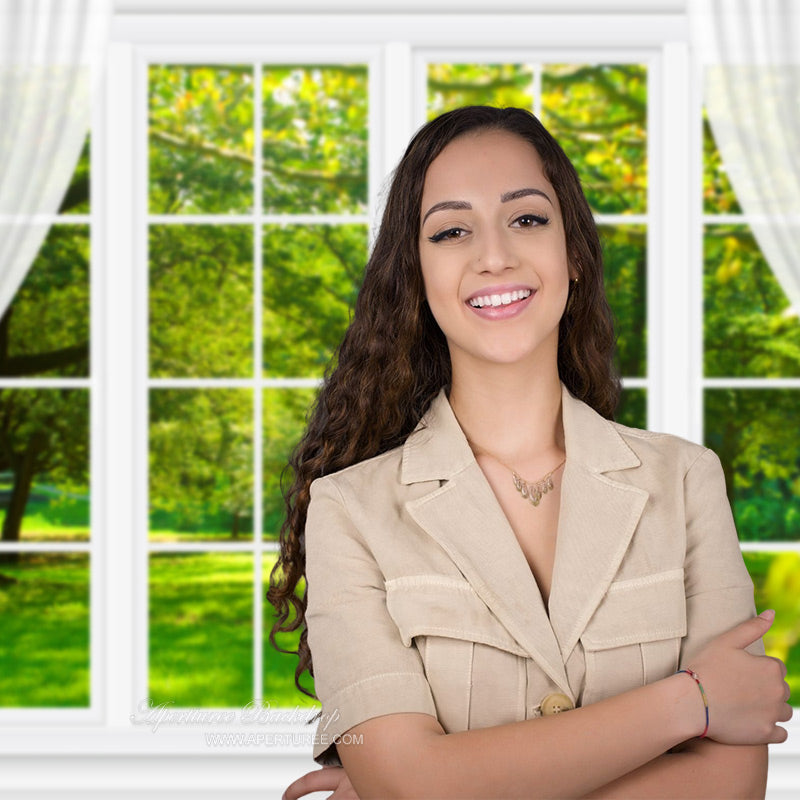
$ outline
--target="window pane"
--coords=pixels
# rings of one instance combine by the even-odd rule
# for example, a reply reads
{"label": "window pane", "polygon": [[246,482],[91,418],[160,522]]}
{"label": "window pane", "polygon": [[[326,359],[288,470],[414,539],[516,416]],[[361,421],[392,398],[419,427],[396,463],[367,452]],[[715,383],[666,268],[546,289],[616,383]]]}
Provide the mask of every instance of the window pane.
{"label": "window pane", "polygon": [[344,335],[367,258],[367,227],[363,225],[319,226],[267,226],[264,233],[263,250],[264,257],[263,278],[264,303],[263,318],[263,340],[264,372],[270,376],[321,377],[325,367]]}
{"label": "window pane", "polygon": [[159,377],[250,377],[252,373],[253,321],[253,270],[252,229],[246,226],[164,225],[150,227],[150,374]]}
{"label": "window pane", "polygon": [[704,306],[705,372],[707,376],[732,377],[785,377],[800,376],[800,321],[795,310],[789,311],[789,302],[762,255],[748,226],[708,225],[705,232]]}
{"label": "window pane", "polygon": [[89,326],[90,322],[89,281],[89,227],[84,225],[53,225],[32,267],[8,309],[0,320],[0,375],[20,377],[44,376],[53,377],[84,377],[89,375]]}
{"label": "window pane", "polygon": [[2,525],[2,541],[86,541],[89,537],[89,392],[77,389],[1,389],[0,394],[0,435],[3,445],[0,451],[0,521]]}
{"label": "window pane", "polygon": [[542,77],[542,121],[558,141],[575,165],[592,208],[597,213],[645,213],[646,201],[648,172],[647,157],[647,69],[640,65],[565,65],[545,65]]}
{"label": "window pane", "polygon": [[246,213],[253,208],[254,131],[253,126],[253,73],[251,67],[231,65],[222,67],[158,65],[149,68],[149,140],[150,212],[164,214],[191,213]]}
{"label": "window pane", "polygon": [[281,491],[281,483],[288,488],[293,477],[288,473],[282,478],[283,471],[287,464],[291,452],[300,440],[305,430],[306,417],[316,396],[316,389],[266,389],[263,395],[263,528],[265,539],[276,541],[285,516],[285,508]]}
{"label": "window pane", "polygon": [[786,679],[790,686],[795,706],[800,692],[800,556],[797,552],[763,553],[744,553],[744,559],[755,585],[755,602],[758,610],[776,609],[776,620],[764,638],[767,654],[781,659],[787,666],[788,673]]}
{"label": "window pane", "polygon": [[88,214],[90,210],[90,137],[88,135],[68,189],[58,210],[58,214]]}
{"label": "window pane", "polygon": [[523,64],[455,64],[440,63],[428,65],[428,119],[433,118],[444,112],[465,105],[492,105],[500,107],[511,106],[533,109],[533,67]]}
{"label": "window pane", "polygon": [[704,159],[703,190],[704,214],[718,214],[741,213],[741,208],[732,189],[727,173],[714,139],[710,124],[704,112],[703,119],[703,151]]}
{"label": "window pane", "polygon": [[319,67],[265,67],[263,78],[263,165],[264,211],[276,213],[365,213],[367,207],[368,73],[365,65],[339,65]]}
{"label": "window pane", "polygon": [[740,538],[744,540],[767,541],[783,541],[800,540],[800,430],[796,422],[800,417],[800,391],[788,389],[710,389],[705,391],[705,443],[717,453],[721,460]]}
{"label": "window pane", "polygon": [[252,699],[253,607],[253,562],[250,554],[171,554],[150,555],[150,602],[149,695],[154,706],[165,703],[180,707],[242,707]]}
{"label": "window pane", "polygon": [[150,538],[154,541],[195,541],[204,540],[230,542],[252,539],[253,466],[252,443],[252,391],[245,389],[210,389],[206,390],[152,390],[150,394]]}
{"label": "window pane", "polygon": [[89,556],[82,554],[0,553],[0,707],[88,707],[90,698],[89,667]]}
{"label": "window pane", "polygon": [[645,389],[627,389],[622,392],[619,404],[615,418],[617,422],[630,427],[641,428],[647,428],[647,394]]}
{"label": "window pane", "polygon": [[646,263],[646,228],[642,226],[600,226],[599,231],[603,243],[605,288],[615,319],[615,330],[617,337],[618,365],[621,375],[629,377],[646,377],[647,332]]}

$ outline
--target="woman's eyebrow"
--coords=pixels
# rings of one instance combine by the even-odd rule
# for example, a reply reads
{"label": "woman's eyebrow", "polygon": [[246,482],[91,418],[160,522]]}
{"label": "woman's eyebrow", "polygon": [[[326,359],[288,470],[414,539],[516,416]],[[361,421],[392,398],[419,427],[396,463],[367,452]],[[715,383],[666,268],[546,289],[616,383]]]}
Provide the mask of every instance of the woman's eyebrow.
{"label": "woman's eyebrow", "polygon": [[511,201],[519,199],[526,196],[537,195],[544,197],[553,206],[552,200],[544,191],[533,188],[521,188],[523,189],[514,190],[503,194],[500,199],[501,203],[505,203]]}
{"label": "woman's eyebrow", "polygon": [[[534,188],[528,187],[507,192],[501,195],[500,199],[501,203],[504,203],[519,199],[526,196],[537,195],[544,197],[553,206],[552,200],[544,191]],[[423,224],[431,214],[443,210],[472,210],[471,203],[464,201],[443,201],[433,205],[426,213],[422,221]]]}
{"label": "woman's eyebrow", "polygon": [[472,208],[471,204],[465,201],[443,201],[433,205],[426,213],[423,219],[423,224],[432,213],[442,210],[469,210]]}

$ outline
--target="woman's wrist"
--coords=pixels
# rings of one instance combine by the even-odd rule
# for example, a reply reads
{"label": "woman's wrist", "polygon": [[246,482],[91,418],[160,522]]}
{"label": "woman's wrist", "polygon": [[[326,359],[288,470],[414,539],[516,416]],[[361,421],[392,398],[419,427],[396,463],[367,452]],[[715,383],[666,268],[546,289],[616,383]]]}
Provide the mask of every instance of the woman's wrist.
{"label": "woman's wrist", "polygon": [[677,673],[658,682],[663,690],[665,706],[667,710],[667,723],[670,730],[674,731],[677,743],[701,736],[706,729],[706,711],[703,698],[696,682],[687,674]]}

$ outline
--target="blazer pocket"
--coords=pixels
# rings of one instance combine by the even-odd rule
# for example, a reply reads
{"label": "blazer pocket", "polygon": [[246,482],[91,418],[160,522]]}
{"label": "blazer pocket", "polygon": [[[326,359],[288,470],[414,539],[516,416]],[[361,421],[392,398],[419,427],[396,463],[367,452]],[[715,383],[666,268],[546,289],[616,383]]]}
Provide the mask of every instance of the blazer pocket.
{"label": "blazer pocket", "polygon": [[586,627],[581,639],[586,659],[586,676],[582,704],[588,704],[665,677],[678,670],[681,640],[686,634],[686,608],[683,569],[677,569],[641,577],[614,582]]}
{"label": "blazer pocket", "polygon": [[418,575],[391,579],[385,582],[387,609],[397,627],[404,646],[415,646],[420,653],[436,707],[438,718],[446,733],[525,719],[526,673],[526,653],[465,580],[435,575]]}

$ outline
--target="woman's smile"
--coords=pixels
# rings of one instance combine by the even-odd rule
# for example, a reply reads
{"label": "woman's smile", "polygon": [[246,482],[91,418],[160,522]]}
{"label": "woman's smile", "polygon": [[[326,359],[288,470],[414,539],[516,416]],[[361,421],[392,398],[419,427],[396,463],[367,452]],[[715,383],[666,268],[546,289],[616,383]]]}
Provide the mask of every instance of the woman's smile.
{"label": "woman's smile", "polygon": [[517,315],[527,308],[535,295],[535,291],[529,287],[498,286],[494,287],[488,287],[475,293],[467,300],[467,304],[473,312],[483,319],[494,320],[508,319]]}

